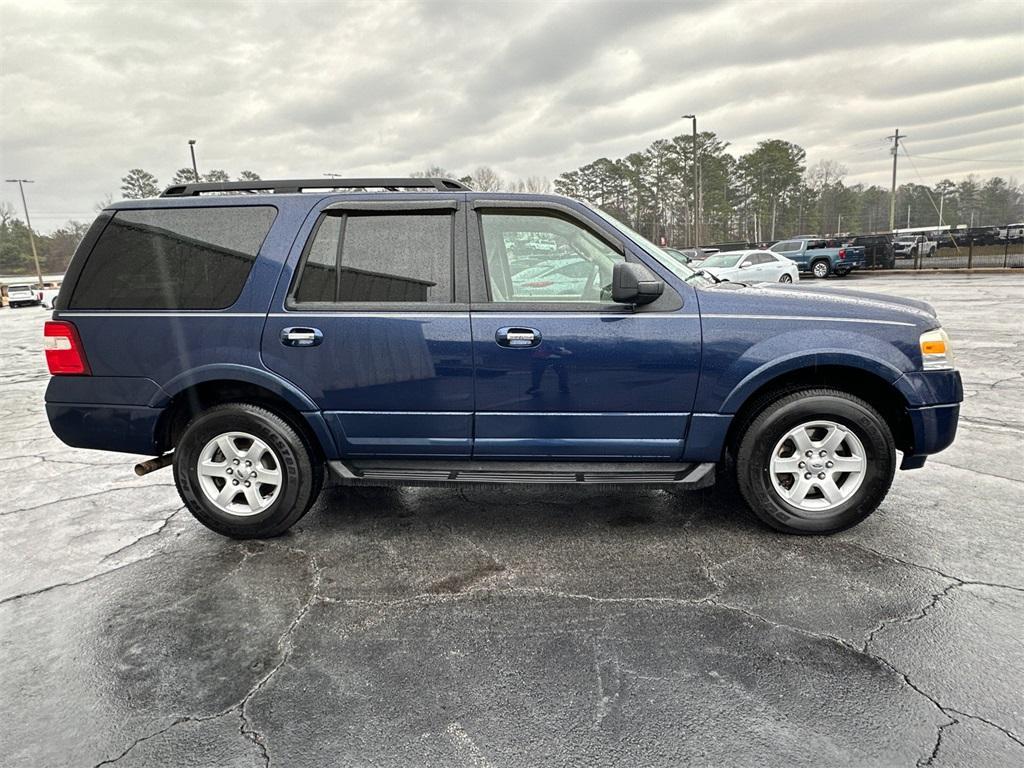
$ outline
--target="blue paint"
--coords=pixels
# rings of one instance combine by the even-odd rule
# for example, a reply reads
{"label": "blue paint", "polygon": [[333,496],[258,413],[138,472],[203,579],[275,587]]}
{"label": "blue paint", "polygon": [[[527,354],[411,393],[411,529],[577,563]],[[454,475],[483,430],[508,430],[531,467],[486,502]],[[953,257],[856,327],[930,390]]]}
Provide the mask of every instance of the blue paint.
{"label": "blue paint", "polygon": [[[684,281],[628,232],[618,230],[584,204],[554,196],[456,193],[412,193],[257,195],[217,197],[213,205],[274,205],[279,211],[237,302],[226,310],[207,312],[104,312],[55,310],[54,317],[75,323],[94,376],[53,378],[46,392],[47,410],[54,432],[69,445],[150,454],[170,447],[157,445],[156,425],[164,409],[191,386],[220,381],[260,385],[303,416],[329,458],[387,456],[437,458],[718,460],[733,417],[754,393],[780,376],[825,365],[856,370],[899,392],[906,404],[916,458],[944,449],[954,438],[963,386],[956,371],[922,372],[918,341],[920,334],[940,325],[927,303],[884,296],[846,292],[812,283],[795,286],[706,285]],[[322,211],[333,202],[438,201],[439,195],[456,203],[454,304],[302,309],[290,308],[287,299],[293,276]],[[634,311],[616,304],[545,307],[489,304],[484,294],[476,209],[503,201],[582,217],[629,259],[645,264],[667,284],[663,299]],[[211,205],[211,197],[122,202],[111,210]],[[316,345],[289,346],[281,342],[285,328],[312,328],[318,332]],[[535,332],[534,341],[509,343],[522,328]]]}

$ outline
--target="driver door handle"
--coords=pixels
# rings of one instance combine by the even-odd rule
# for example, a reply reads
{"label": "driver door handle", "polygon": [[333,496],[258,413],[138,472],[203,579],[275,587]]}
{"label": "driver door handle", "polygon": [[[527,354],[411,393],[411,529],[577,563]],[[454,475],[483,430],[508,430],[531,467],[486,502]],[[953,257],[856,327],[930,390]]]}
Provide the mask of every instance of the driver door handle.
{"label": "driver door handle", "polygon": [[498,345],[509,348],[532,348],[538,346],[542,339],[541,334],[538,330],[526,327],[504,327],[498,329],[495,334],[495,339]]}

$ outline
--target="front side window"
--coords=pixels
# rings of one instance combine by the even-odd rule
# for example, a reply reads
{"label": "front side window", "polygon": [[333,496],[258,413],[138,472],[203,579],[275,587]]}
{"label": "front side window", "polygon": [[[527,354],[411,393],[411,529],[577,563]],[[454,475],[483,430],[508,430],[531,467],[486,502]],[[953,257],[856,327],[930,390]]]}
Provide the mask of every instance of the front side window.
{"label": "front side window", "polygon": [[211,310],[228,308],[238,299],[259,250],[276,216],[276,209],[271,206],[226,206],[220,207],[162,208],[117,211],[102,232],[82,269],[70,301],[70,309],[156,309]]}
{"label": "front side window", "polygon": [[294,303],[449,303],[453,300],[452,214],[444,213],[391,214],[333,213],[323,216],[307,252],[293,297]]}
{"label": "front side window", "polygon": [[584,227],[559,216],[535,213],[482,213],[481,220],[486,268],[491,300],[495,302],[609,302],[611,298],[612,271],[616,263],[625,259],[613,247]]}

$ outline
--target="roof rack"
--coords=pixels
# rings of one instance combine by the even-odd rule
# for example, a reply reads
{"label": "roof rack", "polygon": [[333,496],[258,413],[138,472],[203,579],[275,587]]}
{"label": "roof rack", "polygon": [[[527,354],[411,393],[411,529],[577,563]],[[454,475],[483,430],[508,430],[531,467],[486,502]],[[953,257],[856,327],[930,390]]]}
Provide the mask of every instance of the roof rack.
{"label": "roof rack", "polygon": [[180,197],[199,196],[203,194],[232,192],[247,193],[299,193],[305,190],[361,189],[382,189],[386,191],[399,191],[403,189],[434,189],[438,191],[472,191],[464,184],[455,180],[444,178],[360,178],[354,179],[324,178],[319,179],[285,180],[267,180],[197,183],[171,186],[164,190],[160,197]]}

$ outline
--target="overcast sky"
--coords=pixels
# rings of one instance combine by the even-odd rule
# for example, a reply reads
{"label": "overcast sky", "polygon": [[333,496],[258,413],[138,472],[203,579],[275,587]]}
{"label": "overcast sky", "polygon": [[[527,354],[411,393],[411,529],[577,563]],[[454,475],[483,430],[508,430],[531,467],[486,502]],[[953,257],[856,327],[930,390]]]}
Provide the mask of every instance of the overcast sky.
{"label": "overcast sky", "polygon": [[[696,112],[701,130],[713,130],[741,154],[765,138],[783,138],[805,147],[809,161],[835,159],[849,168],[848,180],[888,185],[891,162],[885,139],[898,125],[917,166],[901,160],[900,182],[930,182],[971,173],[1024,179],[1024,2],[827,3],[455,2],[169,2],[61,3],[0,1],[0,173],[37,181],[26,188],[36,228],[49,231],[69,218],[92,219],[97,201],[119,196],[120,178],[129,168],[143,167],[168,184],[175,170],[189,164],[187,138],[197,138],[199,169],[254,170],[264,177],[406,174],[435,163],[463,175],[486,163],[506,176],[556,175],[602,156],[619,157],[691,128],[679,115]],[[20,206],[15,185],[4,185],[0,199]]]}

